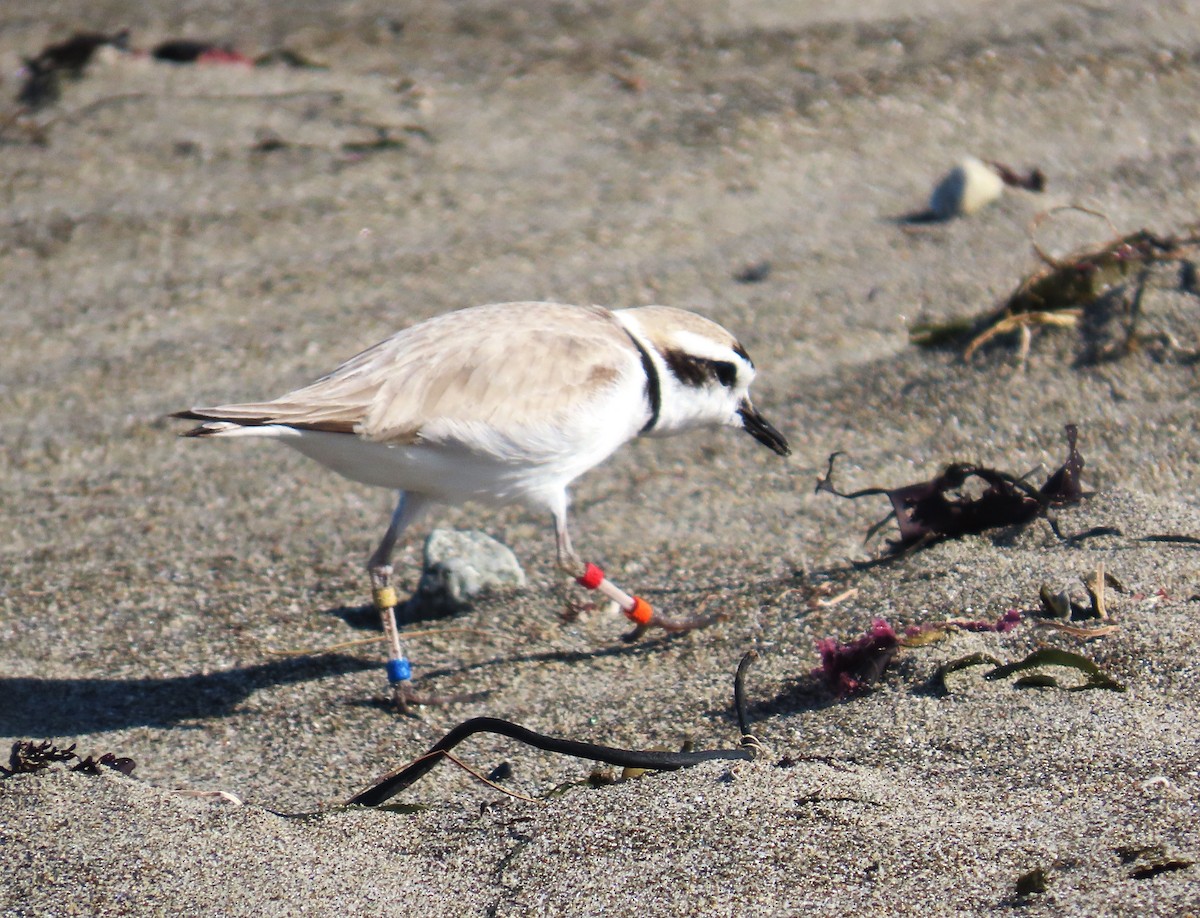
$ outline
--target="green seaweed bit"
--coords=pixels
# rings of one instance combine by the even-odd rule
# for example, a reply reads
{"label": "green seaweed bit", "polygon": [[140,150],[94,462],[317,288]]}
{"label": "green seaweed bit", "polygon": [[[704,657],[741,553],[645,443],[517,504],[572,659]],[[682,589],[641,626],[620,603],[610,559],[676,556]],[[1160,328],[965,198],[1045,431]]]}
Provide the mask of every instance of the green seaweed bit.
{"label": "green seaweed bit", "polygon": [[944,675],[974,666],[988,664],[994,666],[1001,666],[1000,661],[992,655],[982,652],[976,652],[948,662],[939,667],[938,673]]}
{"label": "green seaweed bit", "polygon": [[550,799],[564,795],[573,789],[584,787],[595,787],[587,778],[581,780],[561,782],[542,794],[542,799]]}
{"label": "green seaweed bit", "polygon": [[972,335],[979,321],[979,318],[956,317],[940,322],[919,322],[912,325],[909,330],[909,339],[911,343],[921,347],[934,348],[959,344]]}
{"label": "green seaweed bit", "polygon": [[1088,262],[1061,266],[1027,284],[1014,293],[1007,304],[1007,313],[1012,314],[1043,311],[1047,312],[1076,307],[1086,306],[1099,297],[1112,283],[1106,272],[1097,271]]}
{"label": "green seaweed bit", "polygon": [[976,652],[947,662],[938,667],[934,674],[932,681],[934,686],[940,687],[942,690],[949,691],[945,680],[948,675],[973,666],[983,665],[1000,666],[1000,661],[989,654],[981,652]]}
{"label": "green seaweed bit", "polygon": [[1163,240],[1144,230],[1114,240],[1096,251],[1077,253],[1069,259],[1048,265],[1026,277],[1001,306],[974,318],[957,317],[941,322],[916,323],[910,327],[910,342],[920,347],[937,348],[961,343],[1011,316],[1034,312],[1053,312],[1074,308],[1085,308],[1110,291],[1129,281],[1149,263],[1177,258],[1170,250],[1176,243]]}
{"label": "green seaweed bit", "polygon": [[1069,691],[1084,691],[1092,689],[1101,689],[1119,692],[1126,692],[1126,686],[1106,674],[1101,674],[1090,677],[1085,684],[1068,688]]}
{"label": "green seaweed bit", "polygon": [[1052,675],[1041,673],[1032,673],[1019,678],[1014,682],[1014,686],[1020,688],[1055,688],[1059,687],[1059,683]]}
{"label": "green seaweed bit", "polygon": [[598,789],[620,783],[620,779],[610,770],[598,768],[592,771],[585,777],[581,779],[561,782],[541,795],[541,799],[550,799],[564,795],[577,789]]}
{"label": "green seaweed bit", "polygon": [[378,150],[397,149],[403,149],[406,145],[403,140],[385,136],[367,141],[352,141],[341,144],[343,152],[354,153],[364,153]]}
{"label": "green seaweed bit", "polygon": [[1053,311],[1066,308],[1087,306],[1105,293],[1128,280],[1149,261],[1153,261],[1158,244],[1154,237],[1145,231],[1140,231],[1114,241],[1098,251],[1076,255],[1073,260],[1055,265],[1049,271],[1029,277],[1009,299],[1006,311],[1010,314],[1038,311]]}
{"label": "green seaweed bit", "polygon": [[1073,668],[1083,673],[1088,677],[1084,685],[1071,687],[1072,692],[1096,688],[1122,692],[1127,691],[1125,686],[1104,672],[1092,661],[1081,655],[1061,649],[1047,647],[1036,650],[1020,661],[1001,666],[985,674],[984,678],[991,681],[1006,678],[1022,671],[1043,666],[1059,666]]}
{"label": "green seaweed bit", "polygon": [[1048,871],[1041,867],[1037,867],[1019,876],[1016,882],[1016,891],[1018,896],[1028,896],[1044,892],[1046,888],[1049,875]]}

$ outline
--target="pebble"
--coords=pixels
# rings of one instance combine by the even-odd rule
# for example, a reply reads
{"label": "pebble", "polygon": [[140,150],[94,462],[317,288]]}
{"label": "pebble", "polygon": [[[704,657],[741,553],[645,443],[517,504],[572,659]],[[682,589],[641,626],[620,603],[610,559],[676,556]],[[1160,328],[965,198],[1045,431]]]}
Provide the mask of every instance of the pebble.
{"label": "pebble", "polygon": [[408,614],[422,616],[451,614],[468,608],[473,600],[486,591],[499,588],[524,586],[526,582],[525,574],[515,555],[507,546],[478,530],[462,531],[434,529],[425,542],[423,570],[416,592],[406,605]]}
{"label": "pebble", "polygon": [[1000,176],[991,166],[969,155],[941,179],[931,194],[928,212],[936,219],[947,220],[957,216],[970,215],[999,199],[1003,191],[1004,183]]}

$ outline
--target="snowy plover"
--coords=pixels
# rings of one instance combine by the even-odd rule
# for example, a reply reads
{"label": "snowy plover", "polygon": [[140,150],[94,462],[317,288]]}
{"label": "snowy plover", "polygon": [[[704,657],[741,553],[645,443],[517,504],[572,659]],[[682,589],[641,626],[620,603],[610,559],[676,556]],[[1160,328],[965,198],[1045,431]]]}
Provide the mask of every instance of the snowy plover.
{"label": "snowy plover", "polygon": [[567,521],[567,485],[637,436],[669,436],[702,427],[738,427],[781,456],[790,452],[785,438],[759,414],[747,392],[756,372],[746,352],[726,329],[693,313],[660,305],[618,310],[547,303],[529,302],[487,305],[444,314],[406,329],[352,358],[314,383],[270,401],[185,410],[174,416],[202,421],[186,437],[274,437],[353,481],[400,490],[400,498],[383,539],[368,563],[374,598],[390,644],[389,679],[399,687],[412,673],[396,634],[391,559],[399,535],[433,504],[475,501],[492,504],[519,502],[549,511],[554,519],[558,563],[584,586],[612,598],[640,628],[664,624],[643,599],[622,592],[593,564],[583,564],[572,548]]}

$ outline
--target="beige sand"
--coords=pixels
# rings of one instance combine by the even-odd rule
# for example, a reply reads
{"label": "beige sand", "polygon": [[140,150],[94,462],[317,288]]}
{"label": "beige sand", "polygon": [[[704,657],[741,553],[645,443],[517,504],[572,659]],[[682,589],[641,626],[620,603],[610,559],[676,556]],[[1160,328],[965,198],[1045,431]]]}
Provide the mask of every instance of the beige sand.
{"label": "beige sand", "polygon": [[[0,699],[2,741],[47,738],[137,759],[136,780],[52,771],[0,782],[0,906],[10,915],[121,914],[978,914],[1177,915],[1200,909],[1199,866],[1134,879],[1149,862],[1199,859],[1196,550],[1109,537],[1066,546],[1043,524],[956,541],[863,574],[848,570],[884,501],[845,502],[811,492],[829,452],[844,449],[843,485],[899,484],[931,476],[953,458],[1020,471],[1061,461],[1063,423],[1078,422],[1093,500],[1062,514],[1062,528],[1197,533],[1196,298],[1158,287],[1146,295],[1145,330],[1175,337],[1118,362],[1076,367],[1078,334],[1038,334],[1023,376],[1003,349],[966,363],[907,344],[907,323],[983,311],[1034,267],[1026,226],[1038,210],[1069,201],[1101,208],[1119,229],[1173,231],[1195,218],[1200,190],[1200,8],[1194,3],[859,3],[851,15],[808,3],[571,3],[309,3],[250,13],[224,3],[65,3],[0,9],[0,91],[13,98],[20,58],[77,28],[131,27],[136,46],[179,35],[216,37],[253,52],[287,45],[329,69],[97,65],[37,119],[44,144],[10,125],[0,144],[0,418]],[[164,414],[191,404],[272,395],[304,382],[407,322],[460,306],[528,297],[621,306],[654,301],[697,309],[737,331],[761,368],[758,403],[795,446],[788,465],[732,432],[633,445],[576,488],[577,547],[667,612],[726,608],[729,622],[698,634],[622,645],[623,623],[599,612],[564,626],[548,522],[519,511],[446,511],[438,524],[484,528],[514,548],[531,573],[528,588],[487,602],[411,645],[423,686],[439,692],[491,691],[487,700],[400,719],[379,705],[387,694],[375,647],[294,659],[269,653],[372,636],[361,567],[385,523],[392,496],[347,484],[279,447],[179,441]],[[739,657],[752,646],[764,654],[749,680],[763,757],[522,803],[444,766],[399,799],[425,807],[415,814],[334,810],[307,820],[275,814],[327,810],[471,715],[507,716],[538,730],[633,747],[736,742],[729,685]],[[966,635],[903,653],[874,694],[839,703],[811,679],[817,638],[856,636],[877,616],[899,625],[1036,608],[1039,586],[1077,582],[1101,562],[1133,592],[1110,596],[1117,633],[1085,645],[1026,624],[1009,634]],[[938,664],[978,650],[1015,661],[1043,642],[1084,652],[1129,687],[1126,693],[1020,688],[967,673],[945,697],[928,685]],[[970,219],[907,231],[891,218],[923,207],[935,179],[968,153],[1046,170],[1047,194],[1014,193]],[[589,765],[481,738],[461,752],[478,769],[512,763],[511,789],[536,796],[587,776]],[[1101,222],[1067,216],[1041,236],[1057,252],[1110,235]],[[1049,871],[1046,892],[1017,904],[1016,878],[1037,867]],[[416,585],[419,539],[402,551],[403,584]],[[830,607],[812,601],[815,587],[858,593]],[[763,283],[736,283],[735,273],[768,260]],[[246,805],[177,792],[222,789]]]}

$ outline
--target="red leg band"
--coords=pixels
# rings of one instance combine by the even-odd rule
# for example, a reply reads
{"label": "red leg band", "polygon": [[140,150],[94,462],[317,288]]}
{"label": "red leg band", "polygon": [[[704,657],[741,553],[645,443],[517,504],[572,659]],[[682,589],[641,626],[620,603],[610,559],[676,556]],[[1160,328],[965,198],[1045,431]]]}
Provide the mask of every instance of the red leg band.
{"label": "red leg band", "polygon": [[591,590],[595,590],[605,578],[605,574],[603,570],[596,565],[591,563],[586,563],[584,574],[577,578],[577,583],[587,589]]}
{"label": "red leg band", "polygon": [[644,600],[641,597],[633,596],[634,607],[628,610],[624,610],[624,614],[632,621],[641,626],[648,626],[651,622],[653,618],[653,611],[651,606]]}

